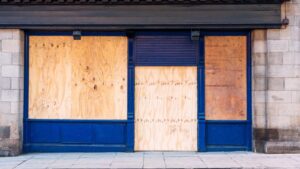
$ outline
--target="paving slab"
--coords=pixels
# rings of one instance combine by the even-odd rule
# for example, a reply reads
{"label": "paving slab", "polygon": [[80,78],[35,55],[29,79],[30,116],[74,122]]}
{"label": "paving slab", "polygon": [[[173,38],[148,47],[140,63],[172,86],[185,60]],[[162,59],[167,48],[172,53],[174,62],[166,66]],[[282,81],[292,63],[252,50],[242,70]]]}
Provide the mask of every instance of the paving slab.
{"label": "paving slab", "polygon": [[206,153],[186,152],[138,152],[134,153],[36,153],[26,154],[15,157],[0,157],[0,169],[89,169],[112,168],[155,168],[202,168],[208,168],[253,169],[300,169],[300,154],[261,154],[249,152],[229,152]]}

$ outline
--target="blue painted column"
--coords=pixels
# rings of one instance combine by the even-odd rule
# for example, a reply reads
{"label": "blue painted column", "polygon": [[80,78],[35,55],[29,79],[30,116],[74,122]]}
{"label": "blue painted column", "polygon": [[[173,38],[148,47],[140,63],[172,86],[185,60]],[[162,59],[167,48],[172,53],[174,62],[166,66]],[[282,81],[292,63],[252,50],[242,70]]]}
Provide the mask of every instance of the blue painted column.
{"label": "blue painted column", "polygon": [[132,33],[129,33],[127,34],[128,38],[128,104],[127,102],[128,106],[127,123],[127,138],[126,142],[127,144],[127,151],[130,152],[134,151],[134,82],[135,84],[134,75],[135,77],[134,68],[133,50],[134,42],[134,38]]}
{"label": "blue painted column", "polygon": [[198,151],[202,152],[206,151],[206,131],[205,112],[205,67],[204,62],[205,57],[204,44],[204,36],[200,36],[199,43],[199,55],[197,65],[197,73],[198,93],[198,116],[197,114],[198,120]]}

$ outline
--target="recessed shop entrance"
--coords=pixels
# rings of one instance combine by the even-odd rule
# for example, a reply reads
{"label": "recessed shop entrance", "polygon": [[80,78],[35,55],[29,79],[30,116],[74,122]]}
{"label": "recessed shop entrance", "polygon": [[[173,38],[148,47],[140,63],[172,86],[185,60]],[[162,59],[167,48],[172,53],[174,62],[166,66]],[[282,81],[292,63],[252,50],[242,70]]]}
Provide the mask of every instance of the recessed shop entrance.
{"label": "recessed shop entrance", "polygon": [[72,32],[29,32],[26,36],[24,120],[24,151],[33,152],[108,151],[218,151],[251,150],[251,76],[250,41],[248,32],[202,32],[192,39],[190,31],[138,31],[129,33],[117,32],[82,32],[80,39],[72,37]]}

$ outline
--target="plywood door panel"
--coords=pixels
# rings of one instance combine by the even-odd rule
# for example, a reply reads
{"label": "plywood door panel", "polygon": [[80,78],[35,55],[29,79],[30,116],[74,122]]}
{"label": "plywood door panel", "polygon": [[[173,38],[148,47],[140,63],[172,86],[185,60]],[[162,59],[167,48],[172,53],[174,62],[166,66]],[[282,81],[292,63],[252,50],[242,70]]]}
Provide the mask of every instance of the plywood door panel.
{"label": "plywood door panel", "polygon": [[75,40],[71,37],[63,36],[30,36],[29,43],[29,114],[29,118],[42,119],[127,119],[127,37],[112,37],[108,36],[104,37],[84,37],[80,40]]}
{"label": "plywood door panel", "polygon": [[246,105],[247,107],[246,88],[246,61],[247,57],[246,40],[246,36],[209,36],[205,38],[205,115],[207,120],[246,120],[247,118]]}
{"label": "plywood door panel", "polygon": [[160,151],[164,150],[169,151],[197,151],[197,67],[136,67],[135,70],[135,150],[140,151]]}

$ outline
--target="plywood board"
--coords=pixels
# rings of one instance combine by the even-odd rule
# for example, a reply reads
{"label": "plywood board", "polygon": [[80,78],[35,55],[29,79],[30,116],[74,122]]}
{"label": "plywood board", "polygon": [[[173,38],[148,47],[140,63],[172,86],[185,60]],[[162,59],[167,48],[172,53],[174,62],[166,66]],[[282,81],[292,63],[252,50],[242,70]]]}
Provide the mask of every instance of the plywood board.
{"label": "plywood board", "polygon": [[29,43],[29,63],[29,118],[38,119],[127,119],[127,37],[114,37],[110,36],[100,37],[84,37],[80,40],[75,40],[71,37],[63,36],[31,36]]}
{"label": "plywood board", "polygon": [[246,75],[246,63],[247,57],[246,40],[246,36],[209,36],[205,38],[205,115],[207,120],[247,120],[247,113],[246,108],[247,104],[246,91],[247,86]]}
{"label": "plywood board", "polygon": [[136,67],[135,72],[135,151],[197,151],[197,67]]}

